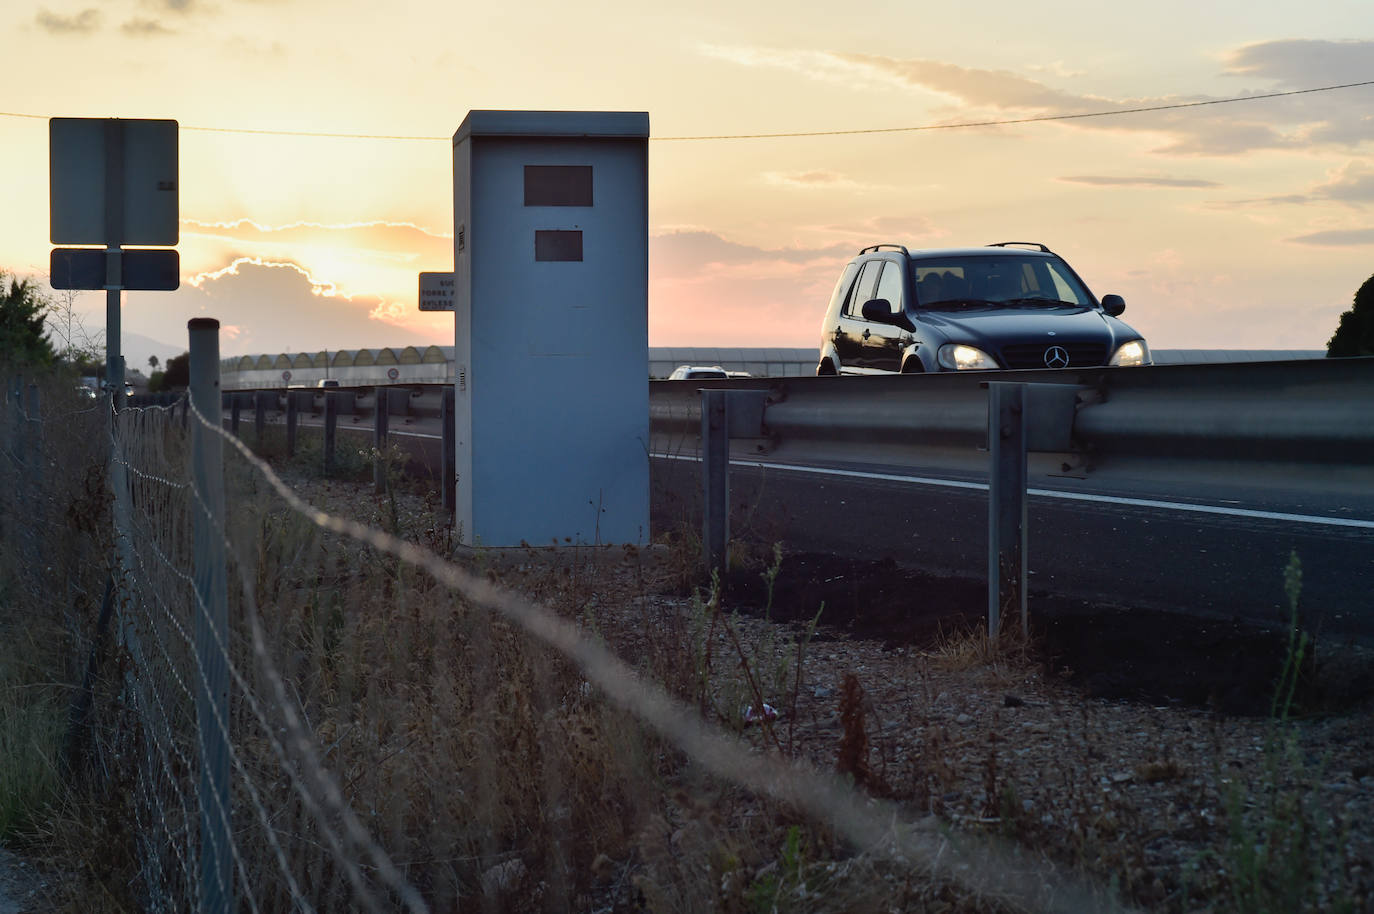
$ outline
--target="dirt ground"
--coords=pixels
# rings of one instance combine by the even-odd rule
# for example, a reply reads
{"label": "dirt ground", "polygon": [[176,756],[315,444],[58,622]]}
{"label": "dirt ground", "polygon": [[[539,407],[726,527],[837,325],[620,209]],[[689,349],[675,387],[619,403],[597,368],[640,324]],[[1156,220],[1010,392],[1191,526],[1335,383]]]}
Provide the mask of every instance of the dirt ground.
{"label": "dirt ground", "polygon": [[[1071,600],[1032,590],[1027,601],[1034,652],[1048,671],[1061,674],[1087,697],[1214,710],[1227,715],[1264,715],[1270,713],[1275,684],[1288,649],[1290,632],[1283,626],[1260,626],[1238,618],[1207,618]],[[927,575],[886,561],[862,561],[806,554],[786,556],[774,583],[771,616],[782,621],[806,621],[823,605],[824,628],[894,647],[926,648],[941,637],[972,630],[986,622],[986,588],[983,582]],[[1374,653],[1355,645],[1319,643],[1301,681],[1298,705],[1312,710],[1329,711],[1352,707],[1374,694]],[[725,588],[733,604],[758,608],[768,603],[767,586],[757,569],[729,574]]]}

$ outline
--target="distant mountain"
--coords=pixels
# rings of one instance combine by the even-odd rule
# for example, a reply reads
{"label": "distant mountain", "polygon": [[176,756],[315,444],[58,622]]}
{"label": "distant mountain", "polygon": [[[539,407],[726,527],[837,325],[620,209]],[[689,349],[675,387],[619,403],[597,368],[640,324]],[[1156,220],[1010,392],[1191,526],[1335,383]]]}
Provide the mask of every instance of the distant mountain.
{"label": "distant mountain", "polygon": [[178,346],[162,342],[139,334],[126,332],[121,335],[121,350],[125,360],[126,369],[137,370],[147,377],[153,372],[148,362],[150,356],[157,356],[160,371],[168,360],[187,352],[186,345]]}

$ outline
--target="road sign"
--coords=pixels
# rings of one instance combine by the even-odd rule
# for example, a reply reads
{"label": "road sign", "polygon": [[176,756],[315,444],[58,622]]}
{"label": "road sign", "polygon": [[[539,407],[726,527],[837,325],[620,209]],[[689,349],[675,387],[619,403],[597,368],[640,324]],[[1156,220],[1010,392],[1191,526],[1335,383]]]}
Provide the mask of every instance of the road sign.
{"label": "road sign", "polygon": [[50,240],[55,244],[172,246],[178,242],[178,123],[174,120],[74,118],[51,118],[50,125]]}
{"label": "road sign", "polygon": [[399,376],[399,370],[394,367],[387,370],[387,377],[391,380],[396,380]]}
{"label": "road sign", "polygon": [[455,275],[451,272],[420,272],[419,277],[419,311],[455,311]]}
{"label": "road sign", "polygon": [[122,260],[120,288],[128,290],[173,291],[179,287],[179,252],[175,250],[128,250],[109,252],[103,249],[56,248],[51,251],[50,262],[51,287],[60,290],[97,290],[107,288],[107,263],[109,257],[118,257]]}
{"label": "road sign", "polygon": [[291,370],[285,370],[281,373],[281,377],[284,382],[289,382],[292,376]]}

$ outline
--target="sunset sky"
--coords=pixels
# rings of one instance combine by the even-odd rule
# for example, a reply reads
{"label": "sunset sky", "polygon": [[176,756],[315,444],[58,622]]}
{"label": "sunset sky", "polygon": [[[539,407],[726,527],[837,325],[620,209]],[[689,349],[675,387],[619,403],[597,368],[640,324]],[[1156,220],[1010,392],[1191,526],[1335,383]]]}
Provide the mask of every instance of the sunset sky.
{"label": "sunset sky", "polygon": [[[855,9],[836,3],[493,3],[318,0],[9,0],[0,12],[7,44],[0,98],[0,268],[46,278],[49,248],[48,117],[176,118],[180,123],[181,290],[125,293],[124,330],[182,349],[188,317],[220,318],[224,354],[453,342],[452,317],[417,312],[417,272],[452,270],[452,134],[470,109],[627,110],[650,112],[650,344],[814,346],[828,294],[844,261],[866,243],[897,242],[916,248],[1036,240],[1065,255],[1097,294],[1123,294],[1127,319],[1157,348],[1322,349],[1355,290],[1374,270],[1374,85],[1140,114],[963,128],[946,125],[1108,112],[1374,81],[1374,4],[1366,0],[1164,0],[1144,5],[986,0],[976,5],[876,1]],[[672,138],[913,128],[943,129],[756,139]],[[88,333],[104,325],[103,292],[76,298]]]}

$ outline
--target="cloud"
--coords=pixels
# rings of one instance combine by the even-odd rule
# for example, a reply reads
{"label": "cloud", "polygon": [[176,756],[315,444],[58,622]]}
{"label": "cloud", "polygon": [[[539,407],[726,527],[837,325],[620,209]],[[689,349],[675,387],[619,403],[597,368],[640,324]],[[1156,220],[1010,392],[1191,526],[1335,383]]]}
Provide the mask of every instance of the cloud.
{"label": "cloud", "polygon": [[101,15],[98,9],[88,8],[74,15],[66,16],[43,9],[36,15],[36,22],[43,30],[56,34],[79,34],[95,32],[99,27]]}
{"label": "cloud", "polygon": [[1374,166],[1367,162],[1352,161],[1333,172],[1331,180],[1312,189],[1312,195],[1325,199],[1355,204],[1374,202]]}
{"label": "cloud", "polygon": [[1231,201],[1220,201],[1209,204],[1211,208],[1220,209],[1267,205],[1306,204],[1327,201],[1347,204],[1357,208],[1369,203],[1374,203],[1374,164],[1367,160],[1353,160],[1329,172],[1329,181],[1313,185],[1307,192]]}
{"label": "cloud", "polygon": [[283,60],[287,55],[287,45],[280,41],[259,41],[251,40],[242,36],[234,36],[227,41],[224,46],[229,53],[236,57],[251,60]]}
{"label": "cloud", "polygon": [[1257,77],[1276,80],[1280,89],[1300,89],[1320,85],[1362,82],[1371,79],[1370,62],[1374,49],[1374,40],[1329,40],[1285,39],[1245,45],[1227,55],[1227,72],[1231,75]]}
{"label": "cloud", "polygon": [[[1062,117],[1065,128],[1160,134],[1166,141],[1152,151],[1174,155],[1234,156],[1255,150],[1309,148],[1316,143],[1350,147],[1374,139],[1374,115],[1361,113],[1353,94],[1374,91],[1361,89],[1214,105],[1222,96],[1178,95],[1114,98],[1068,92],[1011,71],[967,67],[943,61],[862,54],[710,45],[700,48],[704,54],[746,66],[785,69],[810,78],[860,89],[880,87],[940,94],[953,101],[934,122],[909,126],[942,128],[985,121]],[[1374,41],[1310,42],[1279,41],[1244,46],[1229,55],[1227,74],[1268,83],[1238,95],[1266,95],[1277,88],[1281,91],[1369,80],[1368,59],[1374,59]],[[1190,107],[1147,112],[1135,110],[1169,105]],[[1098,113],[1121,116],[1082,117]],[[1207,103],[1206,112],[1194,108]]]}
{"label": "cloud", "polygon": [[1080,176],[1061,176],[1059,180],[1070,183],[1077,183],[1097,186],[1199,188],[1211,188],[1223,186],[1217,182],[1199,179],[1141,176],[1102,176],[1082,175]]}
{"label": "cloud", "polygon": [[391,301],[415,302],[419,271],[451,271],[453,263],[452,237],[409,223],[378,221],[343,224],[300,222],[274,226],[245,220],[215,222],[183,218],[181,226],[183,268],[189,272],[213,272],[241,258],[263,262],[293,262],[313,277],[325,277],[339,295],[376,295]]}
{"label": "cloud", "polygon": [[[399,303],[378,295],[343,296],[331,281],[316,276],[298,263],[261,261],[245,258],[224,267],[188,278],[176,292],[126,292],[122,325],[128,330],[175,346],[184,338],[186,323],[192,317],[215,317],[224,326],[222,349],[224,356],[254,353],[405,345],[452,344],[452,320],[421,322],[413,302]],[[396,318],[408,313],[418,318],[407,326]]]}
{"label": "cloud", "polygon": [[1064,61],[1055,61],[1047,64],[1034,63],[1027,65],[1027,69],[1032,72],[1045,72],[1061,78],[1074,78],[1086,75],[1088,71],[1084,70],[1072,69]]}
{"label": "cloud", "polygon": [[1287,239],[1294,243],[1319,246],[1353,246],[1374,245],[1374,228],[1359,229],[1331,230],[1321,231]]}
{"label": "cloud", "polygon": [[768,172],[764,174],[765,181],[774,185],[804,188],[820,188],[853,190],[866,187],[846,176],[835,172],[823,170],[813,170],[802,172]]}
{"label": "cloud", "polygon": [[815,343],[815,327],[842,266],[858,250],[848,243],[809,247],[763,248],[731,241],[711,231],[680,230],[651,236],[649,244],[650,281],[649,300],[650,341],[652,345],[740,345],[740,340],[760,340],[759,345],[809,345]]}
{"label": "cloud", "polygon": [[122,24],[120,28],[123,33],[132,37],[156,37],[176,34],[175,30],[169,28],[156,20],[140,18],[135,18]]}

